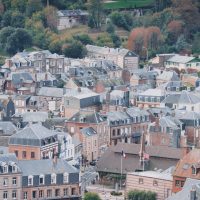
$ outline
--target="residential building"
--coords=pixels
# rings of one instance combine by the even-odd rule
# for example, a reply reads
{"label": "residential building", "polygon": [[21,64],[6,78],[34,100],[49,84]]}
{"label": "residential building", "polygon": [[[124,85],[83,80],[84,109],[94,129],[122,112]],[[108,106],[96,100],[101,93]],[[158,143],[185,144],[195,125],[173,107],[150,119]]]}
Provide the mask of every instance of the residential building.
{"label": "residential building", "polygon": [[87,11],[79,10],[59,10],[57,13],[58,17],[57,28],[59,30],[63,30],[69,28],[71,28],[77,26],[81,24],[85,24],[87,23],[88,15],[89,15]]}
{"label": "residential building", "polygon": [[161,71],[161,74],[156,77],[156,81],[157,85],[158,86],[164,83],[171,82],[180,81],[180,78],[179,78],[177,73],[174,71]]}
{"label": "residential building", "polygon": [[196,200],[200,198],[200,180],[189,178],[187,178],[181,191],[178,192],[172,195],[165,200],[178,200],[182,199],[187,200]]}
{"label": "residential building", "polygon": [[40,124],[30,124],[32,125],[27,125],[26,127],[10,137],[9,144],[9,152],[11,153],[15,153],[19,161],[20,160],[37,160],[51,158],[53,155],[58,153],[58,141],[57,132],[55,131],[50,130],[46,128]]}
{"label": "residential building", "polygon": [[82,154],[84,158],[88,161],[92,161],[97,159],[99,155],[99,150],[98,139],[98,135],[97,133],[93,128],[89,127],[87,128],[85,128],[81,129],[81,132],[83,136],[82,135],[83,139],[83,150]]}
{"label": "residential building", "polygon": [[177,164],[173,174],[173,185],[172,192],[175,193],[176,193],[182,190],[183,187],[187,178],[198,179],[199,181],[200,177],[200,164],[199,160],[200,150],[198,149],[193,149],[182,158]]}
{"label": "residential building", "polygon": [[166,94],[164,90],[160,88],[157,88],[153,89],[149,89],[145,91],[138,94],[137,93],[136,100],[136,106],[144,108],[155,107],[159,107],[161,106],[161,102],[165,99]]}
{"label": "residential building", "polygon": [[19,164],[14,154],[2,154],[4,155],[0,155],[0,199],[5,200],[9,200],[14,199],[19,200],[23,199],[21,195],[22,177],[22,172],[20,168]]}
{"label": "residential building", "polygon": [[29,160],[19,161],[19,166],[22,172],[22,199],[26,200],[39,199],[49,199],[72,200],[80,200],[79,175],[79,171],[75,168],[71,166],[65,161],[61,159],[54,158],[54,160],[50,159],[42,160]]}
{"label": "residential building", "polygon": [[116,64],[123,69],[127,68],[128,69],[138,69],[139,57],[133,52],[126,49],[116,48],[118,49],[106,47],[102,47],[91,45],[86,45],[87,50],[88,52],[88,56],[92,58],[99,58],[112,61]]}
{"label": "residential building", "polygon": [[199,71],[200,61],[200,59],[198,58],[197,58],[190,56],[182,56],[177,54],[173,56],[166,61],[165,62],[165,67],[168,68],[176,68],[180,70],[186,70],[190,68],[195,69]]}
{"label": "residential building", "polygon": [[156,199],[159,200],[164,200],[168,197],[171,196],[172,190],[173,178],[172,174],[173,170],[173,167],[170,168],[164,171],[153,171],[135,172],[131,172],[127,173],[126,178],[126,190],[125,188],[126,193],[127,193],[132,190],[138,190],[155,192],[156,194]]}
{"label": "residential building", "polygon": [[69,119],[71,117],[82,109],[95,111],[99,111],[100,101],[100,95],[94,92],[93,92],[87,88],[81,87],[77,88],[79,89],[70,89],[66,88],[65,90],[65,94],[63,98],[64,102],[63,111],[64,109],[64,116]]}

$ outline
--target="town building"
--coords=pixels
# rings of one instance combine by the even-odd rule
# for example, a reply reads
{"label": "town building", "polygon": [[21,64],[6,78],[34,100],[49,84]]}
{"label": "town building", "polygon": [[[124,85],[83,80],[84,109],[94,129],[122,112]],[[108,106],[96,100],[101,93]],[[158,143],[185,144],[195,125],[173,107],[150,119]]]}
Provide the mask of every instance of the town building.
{"label": "town building", "polygon": [[30,124],[32,125],[27,125],[24,129],[20,130],[15,134],[14,134],[10,137],[9,144],[9,152],[11,153],[15,153],[16,157],[20,160],[37,160],[51,158],[53,157],[53,155],[58,153],[58,141],[57,132],[55,131],[50,130],[46,128],[40,124]]}

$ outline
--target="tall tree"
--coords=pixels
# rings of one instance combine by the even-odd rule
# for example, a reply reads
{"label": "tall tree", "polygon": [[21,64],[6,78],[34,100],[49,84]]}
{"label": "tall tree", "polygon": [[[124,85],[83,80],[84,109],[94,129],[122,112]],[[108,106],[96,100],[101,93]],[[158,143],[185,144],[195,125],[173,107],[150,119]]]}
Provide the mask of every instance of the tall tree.
{"label": "tall tree", "polygon": [[85,194],[84,200],[101,200],[98,194],[90,192],[89,192]]}
{"label": "tall tree", "polygon": [[103,5],[102,0],[89,0],[89,12],[94,22],[95,28],[100,28],[101,26],[102,21],[103,9]]}

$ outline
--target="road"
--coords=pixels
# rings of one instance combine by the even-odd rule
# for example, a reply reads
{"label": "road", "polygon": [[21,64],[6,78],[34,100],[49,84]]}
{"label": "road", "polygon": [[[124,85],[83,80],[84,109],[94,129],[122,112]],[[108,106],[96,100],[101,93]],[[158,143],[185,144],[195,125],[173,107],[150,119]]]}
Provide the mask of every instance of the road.
{"label": "road", "polygon": [[95,180],[98,175],[99,174],[95,171],[94,167],[90,167],[92,166],[88,167],[82,175],[81,178],[81,185],[82,195],[87,188],[87,186],[91,185],[93,180]]}

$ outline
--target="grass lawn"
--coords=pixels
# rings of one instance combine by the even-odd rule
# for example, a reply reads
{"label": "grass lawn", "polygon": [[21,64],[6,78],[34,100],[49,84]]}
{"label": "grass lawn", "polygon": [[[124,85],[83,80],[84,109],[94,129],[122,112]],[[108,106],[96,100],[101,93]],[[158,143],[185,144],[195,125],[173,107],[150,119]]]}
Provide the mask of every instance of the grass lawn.
{"label": "grass lawn", "polygon": [[133,8],[141,8],[153,5],[153,4],[155,0],[113,0],[113,2],[108,2],[106,3],[105,1],[104,6],[104,8],[107,9],[116,9]]}

